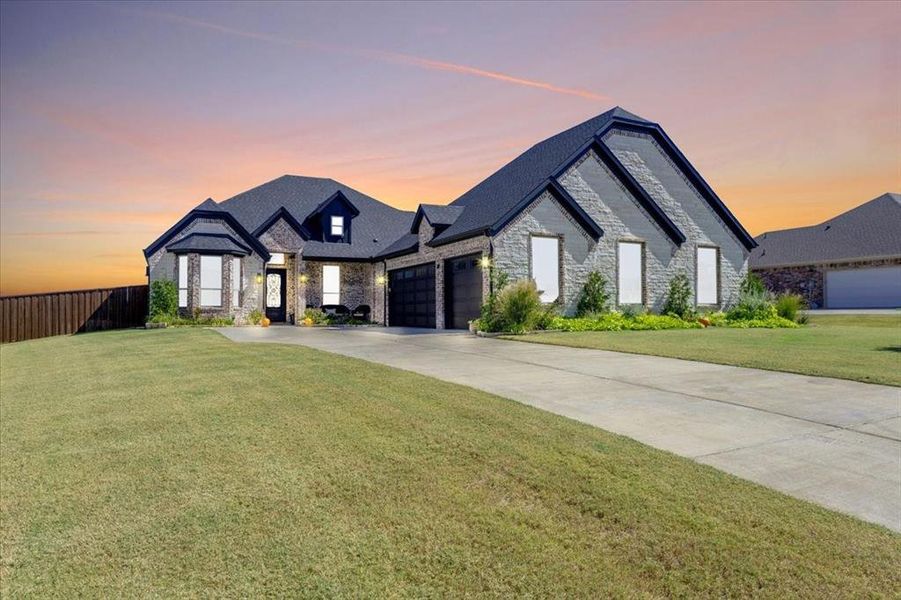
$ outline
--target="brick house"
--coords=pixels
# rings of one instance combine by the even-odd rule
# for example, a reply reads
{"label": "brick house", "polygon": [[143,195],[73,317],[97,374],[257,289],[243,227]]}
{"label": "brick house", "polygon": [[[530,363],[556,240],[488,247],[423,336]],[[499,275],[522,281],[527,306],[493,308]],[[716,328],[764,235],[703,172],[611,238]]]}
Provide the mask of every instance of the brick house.
{"label": "brick house", "polygon": [[594,270],[604,273],[616,305],[661,310],[671,278],[684,272],[695,285],[695,304],[718,309],[735,302],[739,280],[747,273],[748,256],[757,244],[659,126],[617,107],[533,146],[447,206],[421,204],[415,213],[397,210],[334,180],[286,175],[219,203],[207,199],[145,249],[149,280],[168,279],[178,282],[181,311],[234,316],[241,323],[253,309],[264,310],[275,321],[295,322],[307,307],[369,305],[373,321],[393,325],[440,328],[466,328],[489,291],[489,269],[502,269],[513,279],[534,278],[545,302],[555,302],[565,314],[573,313],[586,276]]}
{"label": "brick house", "polygon": [[777,292],[788,291],[802,294],[812,308],[901,308],[901,194],[887,193],[817,225],[764,233],[756,238],[758,246],[752,253],[749,263],[752,271],[759,275],[770,289]]}

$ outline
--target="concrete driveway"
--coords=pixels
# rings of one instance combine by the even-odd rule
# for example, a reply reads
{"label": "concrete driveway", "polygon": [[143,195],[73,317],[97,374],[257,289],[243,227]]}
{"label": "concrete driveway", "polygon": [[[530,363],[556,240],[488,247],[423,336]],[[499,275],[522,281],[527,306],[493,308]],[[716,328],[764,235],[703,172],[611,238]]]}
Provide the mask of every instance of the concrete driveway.
{"label": "concrete driveway", "polygon": [[289,327],[225,328],[218,331],[235,341],[299,344],[391,366],[474,387],[618,433],[801,498],[901,531],[901,388],[655,357],[480,338],[465,333],[393,328],[312,329]]}

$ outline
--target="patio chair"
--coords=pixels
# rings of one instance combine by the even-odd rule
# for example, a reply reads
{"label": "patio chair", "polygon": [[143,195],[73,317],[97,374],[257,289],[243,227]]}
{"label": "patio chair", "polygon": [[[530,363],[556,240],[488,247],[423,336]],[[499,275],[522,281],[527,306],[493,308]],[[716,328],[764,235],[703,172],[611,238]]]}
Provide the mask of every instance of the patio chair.
{"label": "patio chair", "polygon": [[352,318],[361,320],[368,321],[371,313],[371,309],[369,305],[365,304],[361,304],[354,309],[352,313]]}

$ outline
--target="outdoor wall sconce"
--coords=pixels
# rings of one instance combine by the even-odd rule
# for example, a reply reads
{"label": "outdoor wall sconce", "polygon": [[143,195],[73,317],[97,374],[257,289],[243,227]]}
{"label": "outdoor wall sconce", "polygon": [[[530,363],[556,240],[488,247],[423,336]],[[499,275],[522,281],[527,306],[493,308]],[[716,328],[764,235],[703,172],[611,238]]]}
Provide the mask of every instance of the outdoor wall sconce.
{"label": "outdoor wall sconce", "polygon": [[262,284],[263,282],[263,278],[262,274],[258,272],[255,277],[255,280],[257,284]]}
{"label": "outdoor wall sconce", "polygon": [[299,275],[299,282],[303,284],[307,283],[309,278],[307,274],[303,273]]}
{"label": "outdoor wall sconce", "polygon": [[386,285],[385,284],[387,280],[385,276],[384,275],[380,275],[376,277],[376,284],[380,286]]}
{"label": "outdoor wall sconce", "polygon": [[487,268],[491,266],[491,261],[489,256],[485,255],[483,255],[479,260],[479,266],[482,268]]}

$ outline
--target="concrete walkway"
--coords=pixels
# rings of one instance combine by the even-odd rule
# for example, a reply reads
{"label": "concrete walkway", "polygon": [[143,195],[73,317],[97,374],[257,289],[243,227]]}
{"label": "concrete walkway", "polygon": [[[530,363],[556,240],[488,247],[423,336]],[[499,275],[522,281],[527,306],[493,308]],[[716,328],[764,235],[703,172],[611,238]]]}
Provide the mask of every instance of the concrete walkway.
{"label": "concrete walkway", "polygon": [[339,329],[270,328],[220,328],[221,333],[235,341],[299,344],[391,366],[474,387],[615,432],[801,498],[901,531],[901,388],[655,357],[480,338],[467,334],[391,328]]}

